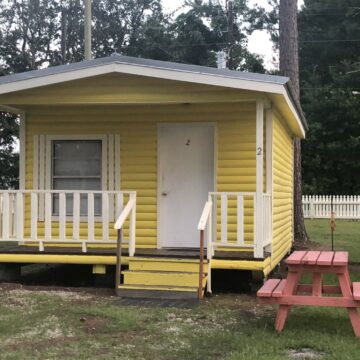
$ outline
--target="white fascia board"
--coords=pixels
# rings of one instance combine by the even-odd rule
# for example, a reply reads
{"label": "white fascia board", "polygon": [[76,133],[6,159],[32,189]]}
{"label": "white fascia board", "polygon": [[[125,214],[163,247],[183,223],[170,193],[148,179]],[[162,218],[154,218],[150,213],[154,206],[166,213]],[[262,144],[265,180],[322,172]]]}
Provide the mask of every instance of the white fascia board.
{"label": "white fascia board", "polygon": [[220,75],[199,73],[175,69],[161,68],[144,65],[136,65],[124,63],[115,63],[106,64],[54,74],[46,75],[34,78],[25,79],[0,85],[0,94],[4,94],[39,87],[45,86],[102,75],[110,73],[119,73],[178,81],[208,85],[225,87],[266,93],[270,93],[282,95],[298,124],[304,137],[305,133],[303,126],[295,108],[289,97],[284,85],[267,82],[234,78]]}
{"label": "white fascia board", "polygon": [[300,129],[302,136],[302,138],[305,138],[305,130],[301,120],[296,109],[295,108],[293,103],[289,97],[289,96],[285,88],[283,86],[283,91],[282,95],[283,95],[288,107],[289,107]]}
{"label": "white fascia board", "polygon": [[97,66],[54,74],[47,75],[39,77],[26,79],[0,85],[0,94],[2,94],[29,89],[44,86],[95,76],[101,75],[114,72],[119,73],[157,78],[201,84],[218,86],[263,92],[269,92],[282,94],[283,85],[251,80],[247,80],[209,74],[191,72],[180,70],[153,67],[141,65],[137,65],[118,63],[99,65]]}
{"label": "white fascia board", "polygon": [[56,84],[69,81],[81,79],[94,76],[101,75],[117,71],[116,70],[116,64],[105,64],[107,65],[96,66],[88,68],[71,71],[64,72],[56,74],[45,75],[39,77],[26,79],[3,84],[0,85],[0,94],[3,94],[45,86]]}
{"label": "white fascia board", "polygon": [[283,85],[253,80],[248,80],[229,77],[221,75],[198,73],[175,69],[161,68],[147,66],[143,65],[121,64],[116,64],[118,67],[116,72],[142,76],[152,77],[170,80],[187,82],[208,85],[219,86],[261,92],[270,92],[280,94],[283,92]]}

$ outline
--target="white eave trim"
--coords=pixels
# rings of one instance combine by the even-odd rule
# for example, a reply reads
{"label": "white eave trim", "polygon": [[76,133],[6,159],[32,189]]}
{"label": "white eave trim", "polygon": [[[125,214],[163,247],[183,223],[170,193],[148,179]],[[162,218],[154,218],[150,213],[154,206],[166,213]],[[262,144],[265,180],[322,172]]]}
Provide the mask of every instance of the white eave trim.
{"label": "white eave trim", "polygon": [[253,91],[268,92],[282,94],[283,85],[267,82],[255,80],[250,80],[234,78],[221,75],[192,72],[183,70],[153,67],[144,65],[138,65],[118,63],[99,65],[87,68],[68,71],[56,74],[52,74],[15,81],[10,83],[0,84],[0,94],[2,94],[55,84],[63,82],[81,79],[115,72],[119,73],[142,76],[159,78],[163,79],[210,85],[227,87]]}
{"label": "white eave trim", "polygon": [[82,69],[72,70],[56,74],[45,75],[37,77],[25,79],[3,84],[0,84],[0,95],[3,94],[19,91],[30,89],[38,87],[51,85],[69,81],[81,79],[94,76],[101,75],[109,73],[116,71],[115,64],[108,64],[106,65],[98,66]]}
{"label": "white eave trim", "polygon": [[11,83],[0,84],[0,95],[13,92],[45,86],[102,75],[110,73],[119,73],[178,81],[231,88],[253,91],[277,94],[283,95],[301,130],[304,137],[306,135],[301,121],[295,108],[289,97],[284,85],[263,81],[234,78],[222,75],[212,74],[207,74],[175,69],[162,68],[146,65],[122,63],[112,63],[110,64],[103,64],[81,69],[71,70],[56,74],[52,74],[10,82]]}
{"label": "white eave trim", "polygon": [[284,96],[285,100],[291,111],[301,131],[302,137],[303,138],[305,138],[306,133],[302,122],[295,107],[288,94],[288,93],[284,87],[283,86],[283,90],[282,95]]}

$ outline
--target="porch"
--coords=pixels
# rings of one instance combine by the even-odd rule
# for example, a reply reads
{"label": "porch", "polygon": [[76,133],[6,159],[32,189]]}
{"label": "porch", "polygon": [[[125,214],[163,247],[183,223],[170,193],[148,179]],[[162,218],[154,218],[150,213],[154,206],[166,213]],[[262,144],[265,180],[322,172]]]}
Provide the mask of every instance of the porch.
{"label": "porch", "polygon": [[[97,255],[115,256],[119,230],[121,230],[123,250],[125,257],[143,256],[198,257],[201,249],[199,236],[191,248],[165,248],[147,247],[136,242],[136,191],[79,191],[57,190],[11,190],[0,192],[0,238],[1,254],[14,254],[32,255],[36,254],[57,255]],[[203,248],[207,249],[206,259],[263,259],[266,252],[270,252],[271,236],[271,196],[267,194],[227,192],[210,192],[202,213],[198,217],[199,227],[193,231],[199,231],[204,241]]]}

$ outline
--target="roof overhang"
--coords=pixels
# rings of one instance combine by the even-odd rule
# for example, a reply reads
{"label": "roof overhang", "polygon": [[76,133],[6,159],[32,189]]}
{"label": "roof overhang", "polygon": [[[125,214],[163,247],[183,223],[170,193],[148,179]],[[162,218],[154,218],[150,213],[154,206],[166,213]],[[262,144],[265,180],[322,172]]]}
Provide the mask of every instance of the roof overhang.
{"label": "roof overhang", "polygon": [[210,68],[191,66],[181,64],[177,67],[171,68],[167,66],[161,66],[161,64],[170,64],[166,62],[153,61],[154,65],[149,60],[149,63],[133,63],[115,59],[109,63],[96,62],[96,60],[83,63],[89,63],[94,62],[89,66],[58,66],[62,71],[43,71],[48,69],[46,69],[25,73],[27,76],[10,75],[2,78],[0,82],[0,95],[40,87],[112,73],[118,73],[141,76],[208,85],[226,87],[235,89],[246,90],[277,95],[276,98],[285,105],[289,110],[287,115],[291,116],[290,122],[297,125],[297,131],[293,131],[296,136],[303,138],[307,129],[307,124],[292,98],[291,94],[286,85],[288,78],[273,77],[286,80],[272,82],[268,80],[272,76],[255,74],[257,79],[235,76],[232,75],[239,72],[227,70],[223,72],[209,71],[203,71]]}

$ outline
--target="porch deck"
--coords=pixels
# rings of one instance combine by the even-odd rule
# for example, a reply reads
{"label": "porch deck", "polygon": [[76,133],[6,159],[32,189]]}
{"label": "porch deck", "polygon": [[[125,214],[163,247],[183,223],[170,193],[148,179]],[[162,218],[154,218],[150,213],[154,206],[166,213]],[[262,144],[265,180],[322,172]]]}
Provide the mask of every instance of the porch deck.
{"label": "porch deck", "polygon": [[[115,266],[117,261],[116,252],[115,248],[89,248],[86,253],[82,252],[81,247],[46,247],[44,251],[39,251],[38,247],[32,246],[14,245],[13,243],[9,245],[3,243],[0,249],[0,264],[64,264],[102,266]],[[254,258],[253,252],[229,251],[216,251],[211,260],[211,269],[247,270],[260,272],[266,275],[270,270],[270,254],[266,254],[263,259]],[[142,258],[150,258],[154,259],[158,258],[179,259],[185,260],[190,259],[194,260],[199,259],[199,249],[138,249],[135,257],[129,256],[128,250],[124,249],[122,256],[122,265],[128,266],[131,259]],[[205,255],[206,262],[208,260]]]}
{"label": "porch deck", "polygon": [[[116,248],[88,248],[86,253],[82,252],[81,247],[55,247],[57,246],[46,247],[45,250],[40,252],[37,246],[32,246],[16,245],[12,244],[2,244],[0,247],[0,260],[3,255],[64,255],[93,256],[116,256]],[[139,248],[136,252],[136,256],[141,257],[154,257],[185,258],[199,258],[199,249],[143,249]],[[237,250],[228,251],[216,251],[212,259],[237,260],[253,260],[259,261],[263,260],[270,255],[266,253],[264,259],[255,259],[252,252],[236,251]],[[129,253],[127,249],[123,249],[122,254],[123,256],[128,257]],[[1,259],[0,262],[4,262]]]}

